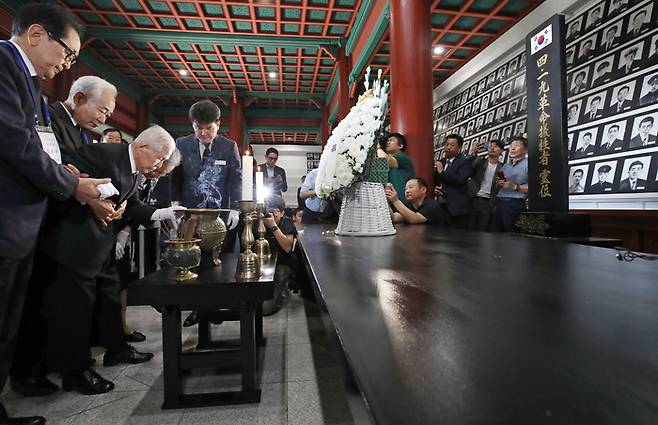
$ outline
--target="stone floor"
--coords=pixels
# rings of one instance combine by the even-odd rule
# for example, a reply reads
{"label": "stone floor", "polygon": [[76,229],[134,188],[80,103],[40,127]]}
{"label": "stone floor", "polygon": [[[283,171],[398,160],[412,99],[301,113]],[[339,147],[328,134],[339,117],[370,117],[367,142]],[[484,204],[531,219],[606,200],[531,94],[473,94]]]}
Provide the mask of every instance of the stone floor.
{"label": "stone floor", "polygon": [[[316,306],[294,295],[286,307],[273,316],[264,319],[264,333],[268,341],[261,357],[260,383],[262,395],[261,404],[188,409],[162,410],[162,341],[160,315],[150,307],[129,307],[129,322],[148,336],[146,342],[133,345],[139,350],[157,353],[152,361],[141,365],[107,367],[97,366],[96,370],[104,377],[114,381],[116,388],[107,394],[88,396],[61,391],[51,396],[39,398],[23,398],[7,388],[2,395],[3,402],[12,416],[41,414],[48,419],[48,424],[67,425],[76,424],[93,425],[146,424],[169,425],[218,424],[310,425],[319,424],[367,424],[368,420],[359,397],[345,391],[342,372],[331,350]],[[238,374],[215,375],[213,370],[193,372],[185,381],[186,391],[211,392],[238,386],[240,379]],[[213,327],[213,338],[238,338],[239,331],[236,321]],[[183,333],[184,349],[192,349],[196,342],[196,327],[184,329]],[[102,364],[102,351],[94,350],[97,365]],[[59,385],[60,381],[54,374],[51,379]]]}

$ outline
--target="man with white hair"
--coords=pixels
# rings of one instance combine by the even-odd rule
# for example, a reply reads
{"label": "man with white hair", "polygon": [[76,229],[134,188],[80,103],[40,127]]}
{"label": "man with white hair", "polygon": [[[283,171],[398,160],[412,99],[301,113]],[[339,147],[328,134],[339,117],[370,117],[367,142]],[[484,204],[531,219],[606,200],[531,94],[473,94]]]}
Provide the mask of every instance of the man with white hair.
{"label": "man with white hair", "polygon": [[108,82],[96,76],[82,76],[73,82],[68,97],[65,101],[51,104],[49,109],[52,120],[53,131],[64,156],[72,153],[84,145],[93,142],[88,132],[106,121],[114,111],[117,91],[116,87]]}
{"label": "man with white hair", "polygon": [[[99,324],[104,328],[99,330],[100,344],[107,348],[103,361],[103,366],[112,366],[121,363],[133,364],[148,361],[154,356],[150,353],[140,353],[125,342],[122,327],[117,273],[112,256],[115,246],[114,217],[109,216],[100,222],[87,207],[79,203],[53,204],[53,215],[45,230],[41,248],[42,252],[56,263],[53,280],[46,288],[44,298],[44,315],[46,319],[48,337],[47,358],[50,369],[62,373],[62,388],[68,391],[74,390],[84,394],[96,394],[108,392],[114,388],[114,384],[103,378],[90,367],[89,344],[97,293],[101,302]],[[92,144],[83,146],[70,156],[70,162],[82,172],[91,176],[106,175],[112,179],[112,194],[108,199],[117,206],[126,201],[124,217],[138,223],[175,218],[173,207],[157,210],[140,202],[137,196],[139,174],[153,173],[174,153],[175,145],[173,138],[161,127],[154,126],[142,132],[131,144]]]}

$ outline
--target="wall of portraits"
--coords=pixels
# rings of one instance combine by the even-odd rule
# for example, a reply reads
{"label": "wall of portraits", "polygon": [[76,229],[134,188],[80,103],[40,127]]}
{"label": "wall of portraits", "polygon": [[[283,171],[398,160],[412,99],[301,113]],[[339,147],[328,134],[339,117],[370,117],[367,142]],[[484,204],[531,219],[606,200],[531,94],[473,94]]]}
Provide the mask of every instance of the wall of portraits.
{"label": "wall of portraits", "polygon": [[[569,189],[571,206],[586,205],[590,208],[604,207],[606,201],[618,199],[655,200],[658,194],[658,0],[591,0],[583,3],[581,11],[568,17],[566,24],[567,98],[569,166]],[[509,144],[509,137],[525,133],[526,114],[525,54],[520,50],[513,58],[459,94],[434,107],[434,130],[435,160],[443,157],[442,146],[446,134],[457,133],[465,137],[465,153],[474,143],[503,138]],[[508,160],[506,150],[502,160]]]}
{"label": "wall of portraits", "polygon": [[[503,65],[494,70],[459,94],[451,98],[434,109],[434,144],[435,160],[443,159],[443,144],[447,135],[456,133],[464,137],[465,142],[462,150],[466,155],[473,146],[479,145],[478,153],[484,156],[490,140],[503,140],[507,146],[511,138],[526,132],[526,112],[527,108],[525,62],[525,52],[520,52]],[[507,147],[503,155],[506,160],[508,153]]]}
{"label": "wall of portraits", "polygon": [[628,193],[658,192],[658,24],[658,2],[654,0],[635,1],[629,0],[600,0],[591,2],[586,10],[567,21],[568,104],[569,178],[569,191],[573,200],[580,196]]}

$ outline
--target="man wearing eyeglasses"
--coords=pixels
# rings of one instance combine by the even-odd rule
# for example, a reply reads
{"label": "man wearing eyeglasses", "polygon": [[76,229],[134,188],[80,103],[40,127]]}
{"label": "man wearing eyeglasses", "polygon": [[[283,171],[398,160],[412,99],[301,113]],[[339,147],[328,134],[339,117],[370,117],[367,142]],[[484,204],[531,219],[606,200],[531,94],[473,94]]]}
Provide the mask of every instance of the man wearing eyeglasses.
{"label": "man wearing eyeglasses", "polygon": [[[11,40],[0,42],[0,159],[0,250],[0,343],[0,392],[4,386],[11,362],[25,295],[32,270],[33,255],[39,231],[44,218],[48,196],[61,200],[72,198],[85,203],[100,196],[97,186],[111,180],[80,178],[74,166],[61,166],[61,155],[49,125],[48,110],[41,96],[40,81],[50,79],[63,70],[68,69],[75,60],[80,47],[80,28],[73,15],[56,4],[32,3],[20,8],[13,22]],[[8,418],[4,407],[0,403],[0,424],[44,424],[44,417]]]}
{"label": "man wearing eyeglasses", "polygon": [[286,192],[288,188],[287,183],[285,170],[283,168],[276,165],[279,154],[277,149],[273,147],[269,147],[266,151],[265,158],[266,156],[266,162],[259,165],[260,170],[264,172],[264,179],[265,185],[270,191],[270,195],[282,196],[282,192]]}

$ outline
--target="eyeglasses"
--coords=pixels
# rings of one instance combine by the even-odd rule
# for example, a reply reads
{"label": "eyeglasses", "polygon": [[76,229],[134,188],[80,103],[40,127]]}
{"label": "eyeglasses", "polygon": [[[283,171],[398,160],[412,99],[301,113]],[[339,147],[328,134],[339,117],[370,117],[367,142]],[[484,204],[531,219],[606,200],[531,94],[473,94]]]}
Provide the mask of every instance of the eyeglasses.
{"label": "eyeglasses", "polygon": [[277,157],[268,156],[267,159],[273,160],[277,160],[279,158]]}
{"label": "eyeglasses", "polygon": [[77,60],[78,56],[74,50],[73,50],[65,43],[59,38],[54,36],[50,30],[46,30],[47,35],[53,40],[55,41],[63,47],[66,54],[65,60],[69,65],[73,65]]}

